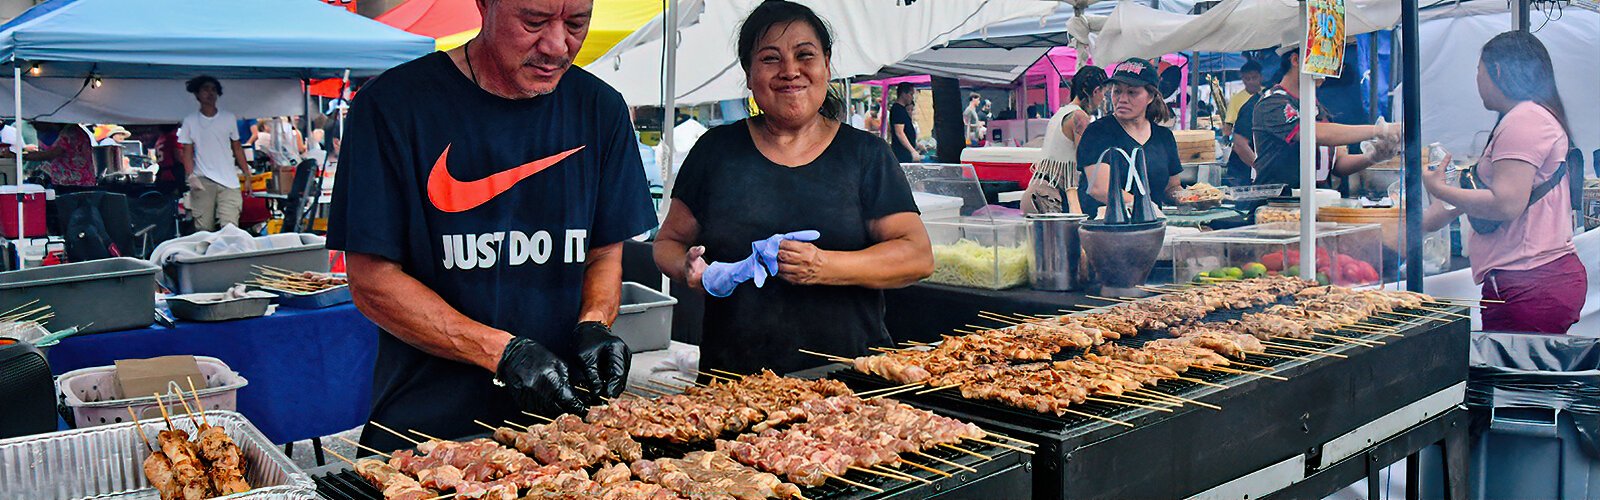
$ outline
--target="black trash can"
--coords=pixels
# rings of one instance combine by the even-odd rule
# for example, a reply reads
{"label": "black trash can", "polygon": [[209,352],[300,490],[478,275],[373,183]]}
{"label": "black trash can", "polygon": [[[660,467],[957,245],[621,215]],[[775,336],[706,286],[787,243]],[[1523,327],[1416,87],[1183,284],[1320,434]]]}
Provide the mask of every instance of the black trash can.
{"label": "black trash can", "polygon": [[[1600,497],[1600,339],[1558,335],[1485,332],[1473,334],[1467,400],[1472,419],[1472,447],[1468,467],[1469,499],[1583,499]],[[1436,448],[1429,448],[1420,456],[1424,473],[1421,491],[1429,498],[1442,498],[1441,456]]]}

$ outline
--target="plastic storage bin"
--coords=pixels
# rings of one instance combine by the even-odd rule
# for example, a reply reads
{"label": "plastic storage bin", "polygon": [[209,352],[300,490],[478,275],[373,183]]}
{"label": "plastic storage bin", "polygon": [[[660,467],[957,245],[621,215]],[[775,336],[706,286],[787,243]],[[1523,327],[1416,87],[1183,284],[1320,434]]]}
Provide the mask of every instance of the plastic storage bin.
{"label": "plastic storage bin", "polygon": [[1173,240],[1174,281],[1214,278],[1248,278],[1258,274],[1315,277],[1321,282],[1347,286],[1377,285],[1382,262],[1381,226],[1373,224],[1358,225],[1331,223],[1317,223],[1317,270],[1313,274],[1299,269],[1301,236],[1299,223],[1281,222],[1264,224],[1178,237]]}
{"label": "plastic storage bin", "polygon": [[324,242],[321,237],[310,234],[298,234],[300,243],[281,247],[245,252],[217,255],[180,257],[165,267],[177,293],[222,292],[239,283],[249,281],[257,270],[254,266],[269,266],[293,272],[307,271],[329,272],[329,261]]}
{"label": "plastic storage bin", "polygon": [[924,222],[934,249],[935,270],[926,281],[934,283],[975,288],[999,290],[1029,283],[1029,253],[1028,223],[1022,219],[994,219],[983,217],[962,217]]}
{"label": "plastic storage bin", "polygon": [[634,282],[624,282],[623,286],[621,304],[618,317],[612,327],[613,334],[624,340],[630,350],[636,353],[666,349],[670,344],[671,338],[673,306],[677,304],[677,299]]}
{"label": "plastic storage bin", "polygon": [[80,333],[93,333],[147,327],[153,322],[156,285],[155,275],[160,269],[144,260],[123,257],[5,272],[0,274],[0,311],[9,310],[35,300],[41,305],[49,305],[56,316],[51,321],[62,328],[75,325],[86,326]]}
{"label": "plastic storage bin", "polygon": [[[128,418],[127,408],[131,408],[141,419],[161,416],[155,396],[124,398],[115,380],[115,365],[80,369],[65,373],[58,379],[59,397],[63,407],[70,411],[75,428],[81,428],[125,422]],[[205,411],[216,410],[237,411],[237,391],[248,384],[247,380],[217,358],[196,356],[196,361],[205,380],[194,380],[201,405]],[[175,406],[181,409],[181,404],[177,404],[176,395],[163,394],[162,402],[171,409]],[[184,394],[188,394],[186,385],[181,388]],[[188,401],[193,405],[193,396]]]}
{"label": "plastic storage bin", "polygon": [[[1506,333],[1473,334],[1467,400],[1474,421],[1471,454],[1468,460],[1468,492],[1471,499],[1583,499],[1600,497],[1600,452],[1593,444],[1600,441],[1600,338]],[[1436,448],[1428,448],[1421,456],[1423,474],[1421,489],[1425,498],[1442,498],[1444,481],[1439,472],[1440,454]]]}

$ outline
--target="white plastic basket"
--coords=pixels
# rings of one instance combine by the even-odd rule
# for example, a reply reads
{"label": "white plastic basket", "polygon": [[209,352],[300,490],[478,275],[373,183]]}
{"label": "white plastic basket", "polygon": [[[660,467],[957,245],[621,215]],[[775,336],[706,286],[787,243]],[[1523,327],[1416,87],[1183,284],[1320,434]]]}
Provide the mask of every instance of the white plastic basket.
{"label": "white plastic basket", "polygon": [[[124,422],[130,420],[126,408],[131,408],[141,419],[161,417],[154,395],[125,398],[115,380],[116,367],[112,365],[75,370],[62,375],[58,380],[58,395],[63,405],[72,411],[75,429]],[[195,356],[196,361],[205,380],[194,380],[202,408],[195,408],[195,411],[212,410],[237,411],[237,391],[248,384],[247,380],[216,357]],[[180,414],[185,411],[178,394],[182,392],[191,407],[195,404],[193,397],[188,395],[187,386],[179,387],[169,383],[168,392],[162,396],[161,401],[170,413]]]}

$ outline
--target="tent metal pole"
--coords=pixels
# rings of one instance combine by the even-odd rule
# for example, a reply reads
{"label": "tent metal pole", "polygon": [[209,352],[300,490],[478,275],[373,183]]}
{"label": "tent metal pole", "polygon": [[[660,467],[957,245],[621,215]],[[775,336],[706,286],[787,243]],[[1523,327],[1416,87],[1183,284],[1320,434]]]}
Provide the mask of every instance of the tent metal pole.
{"label": "tent metal pole", "polygon": [[1526,32],[1530,31],[1531,27],[1530,20],[1531,0],[1516,0],[1512,9],[1513,21],[1513,26],[1515,30]]}
{"label": "tent metal pole", "polygon": [[[1315,201],[1316,181],[1314,173],[1317,160],[1316,128],[1317,116],[1315,76],[1304,72],[1306,51],[1302,48],[1300,58],[1299,91],[1300,203],[1301,256],[1300,260],[1301,276],[1310,276],[1314,278],[1316,273],[1316,208]],[[1307,25],[1308,21],[1303,13],[1302,25]]]}
{"label": "tent metal pole", "polygon": [[1379,37],[1374,34],[1365,34],[1368,59],[1369,118],[1368,123],[1374,123],[1383,114],[1380,108],[1381,96],[1378,79],[1376,79],[1378,66],[1380,62],[1378,46]]}
{"label": "tent metal pole", "polygon": [[1421,81],[1420,76],[1419,21],[1417,0],[1401,0],[1401,23],[1403,82],[1402,96],[1403,112],[1404,164],[1403,162],[1405,229],[1406,286],[1409,291],[1423,292],[1424,265],[1422,261],[1422,203],[1423,198],[1421,177],[1420,100]]}
{"label": "tent metal pole", "polygon": [[[19,139],[17,144],[12,144],[11,147],[16,159],[16,172],[15,182],[18,190],[16,194],[17,212],[17,234],[19,243],[25,239],[26,232],[24,222],[24,195],[22,191],[23,180],[23,149]],[[22,72],[20,62],[13,59],[14,107],[14,126],[20,139],[22,127]],[[22,259],[20,249],[17,249],[18,260],[16,269],[24,269],[26,259]]]}
{"label": "tent metal pole", "polygon": [[1185,112],[1189,114],[1189,129],[1199,129],[1199,124],[1198,101],[1200,96],[1199,89],[1200,85],[1199,56],[1199,52],[1197,51],[1190,54],[1188,77],[1189,82],[1188,89],[1188,94],[1185,99],[1186,103]]}
{"label": "tent metal pole", "polygon": [[[674,155],[673,130],[675,123],[676,92],[675,87],[677,63],[679,0],[668,0],[662,14],[664,26],[662,51],[665,51],[662,88],[662,105],[663,119],[661,127],[661,150],[663,154],[658,159],[663,184],[662,203],[665,207],[670,207],[675,180],[673,175],[673,159]],[[671,287],[670,279],[663,275],[661,283],[661,292],[670,295]],[[668,210],[658,210],[658,221],[664,221]]]}

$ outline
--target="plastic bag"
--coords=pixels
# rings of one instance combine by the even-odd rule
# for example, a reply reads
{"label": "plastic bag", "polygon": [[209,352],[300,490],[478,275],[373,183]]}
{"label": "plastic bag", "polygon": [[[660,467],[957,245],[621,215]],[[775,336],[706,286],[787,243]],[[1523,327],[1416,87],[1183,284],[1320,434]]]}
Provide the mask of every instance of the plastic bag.
{"label": "plastic bag", "polygon": [[1600,456],[1600,338],[1536,334],[1496,333],[1473,334],[1470,355],[1470,367],[1466,402],[1470,408],[1481,410],[1504,408],[1540,408],[1569,413],[1580,433],[1583,447],[1592,456]]}

